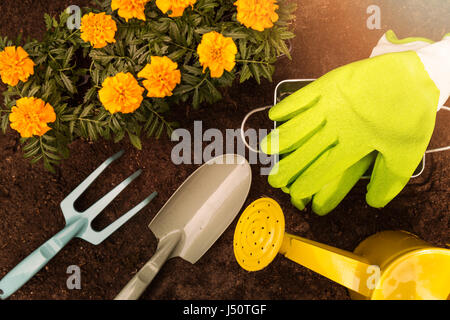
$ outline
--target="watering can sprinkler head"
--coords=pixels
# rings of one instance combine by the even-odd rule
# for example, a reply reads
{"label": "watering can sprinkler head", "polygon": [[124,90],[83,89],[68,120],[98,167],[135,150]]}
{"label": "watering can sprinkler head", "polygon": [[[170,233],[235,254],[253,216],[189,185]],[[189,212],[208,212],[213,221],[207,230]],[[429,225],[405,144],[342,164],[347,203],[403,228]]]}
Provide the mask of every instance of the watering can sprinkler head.
{"label": "watering can sprinkler head", "polygon": [[284,236],[285,230],[285,220],[281,208],[277,202],[269,198],[262,198],[249,205],[244,212],[238,222],[234,237],[234,252],[237,261],[242,268],[248,271],[258,271],[263,269],[269,265],[275,258],[280,251]]}
{"label": "watering can sprinkler head", "polygon": [[402,231],[386,231],[375,234],[365,240],[357,247],[353,253],[296,236],[285,233],[285,221],[283,211],[277,202],[269,198],[261,198],[248,206],[243,213],[239,220],[235,231],[233,244],[235,257],[239,265],[247,271],[259,271],[268,266],[275,258],[279,254],[336,282],[348,288],[353,299],[448,299],[450,292],[450,250],[432,247],[412,234]]}

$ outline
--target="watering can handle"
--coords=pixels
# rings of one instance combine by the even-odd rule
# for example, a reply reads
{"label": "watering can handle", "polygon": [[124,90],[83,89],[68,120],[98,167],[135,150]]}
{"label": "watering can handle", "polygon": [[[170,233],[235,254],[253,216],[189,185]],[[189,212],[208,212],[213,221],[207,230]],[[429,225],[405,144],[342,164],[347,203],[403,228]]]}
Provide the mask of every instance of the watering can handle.
{"label": "watering can handle", "polygon": [[75,237],[84,225],[83,220],[78,220],[78,221],[67,226],[53,237],[38,248],[21,262],[0,281],[0,298],[5,299],[17,291],[45,266],[69,241]]}
{"label": "watering can handle", "polygon": [[160,241],[156,252],[153,256],[138,272],[127,284],[115,298],[115,300],[136,300],[140,297],[157,274],[165,262],[170,258],[171,254],[181,239],[181,232],[177,231],[168,235]]}
{"label": "watering can handle", "polygon": [[366,297],[370,297],[373,288],[367,282],[370,276],[369,272],[373,267],[368,260],[352,253],[307,239],[285,233],[282,245],[279,252],[287,258],[308,268]]}

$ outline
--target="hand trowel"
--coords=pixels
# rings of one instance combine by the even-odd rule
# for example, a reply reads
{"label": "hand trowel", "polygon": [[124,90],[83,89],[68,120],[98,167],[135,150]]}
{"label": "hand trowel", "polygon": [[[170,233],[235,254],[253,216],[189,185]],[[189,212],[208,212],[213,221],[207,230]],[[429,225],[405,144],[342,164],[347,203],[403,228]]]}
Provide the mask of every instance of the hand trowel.
{"label": "hand trowel", "polygon": [[139,298],[154,278],[164,263],[170,258],[179,257],[194,264],[205,254],[232,222],[238,214],[246,199],[251,185],[251,169],[246,159],[238,155],[229,154],[217,157],[207,162],[193,173],[177,190],[149,224],[150,229],[159,241],[156,252],[152,257],[129,282],[115,298],[117,300],[134,300]]}

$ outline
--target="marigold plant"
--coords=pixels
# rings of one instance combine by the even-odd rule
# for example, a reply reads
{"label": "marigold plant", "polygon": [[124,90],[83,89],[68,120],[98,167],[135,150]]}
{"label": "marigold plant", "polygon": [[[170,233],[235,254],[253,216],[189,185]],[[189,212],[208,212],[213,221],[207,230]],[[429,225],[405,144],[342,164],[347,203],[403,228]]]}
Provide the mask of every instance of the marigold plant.
{"label": "marigold plant", "polygon": [[144,89],[139,85],[137,81],[131,73],[119,73],[115,76],[106,78],[99,93],[99,98],[106,110],[113,114],[117,112],[126,113],[131,113],[140,107],[142,102]]}
{"label": "marigold plant", "polygon": [[151,0],[111,0],[111,6],[112,10],[118,10],[118,15],[123,18],[128,22],[130,19],[135,18],[142,20],[146,20],[145,12],[145,5]]}
{"label": "marigold plant", "polygon": [[153,56],[151,58],[151,63],[146,65],[143,70],[138,73],[138,77],[146,79],[143,82],[144,87],[148,90],[147,96],[154,98],[162,98],[172,96],[174,88],[181,82],[181,73],[178,69],[178,65],[166,56],[163,57]]}
{"label": "marigold plant", "polygon": [[199,61],[203,68],[203,72],[205,72],[206,68],[210,68],[211,78],[221,78],[225,70],[231,73],[236,63],[235,58],[238,51],[233,39],[229,37],[225,37],[219,33],[213,31],[203,35],[201,42],[197,48],[197,52],[199,56]]}
{"label": "marigold plant", "polygon": [[26,82],[30,76],[34,74],[34,68],[35,64],[29,57],[28,53],[21,47],[10,46],[5,48],[0,53],[0,76],[3,82],[7,84],[12,86],[16,86],[20,81]]}
{"label": "marigold plant", "polygon": [[[170,108],[176,105],[198,108],[222,99],[222,88],[254,78],[259,84],[262,78],[271,80],[276,60],[283,55],[290,57],[287,41],[295,36],[290,30],[295,4],[288,0],[247,1],[241,0],[95,0],[95,7],[83,9],[81,30],[67,28],[69,13],[64,12],[58,18],[45,15],[46,32],[40,40],[23,41],[19,38],[15,41],[0,37],[0,75],[7,88],[3,93],[4,99],[0,112],[0,128],[5,133],[9,127],[19,131],[22,137],[24,156],[35,162],[42,161],[47,169],[54,170],[54,165],[69,155],[69,144],[76,139],[112,139],[115,143],[127,137],[136,148],[142,148],[142,138],[159,137],[165,132],[169,135],[178,124],[170,120]],[[35,101],[26,107],[20,108],[24,101]],[[19,100],[24,98],[37,100]]]}
{"label": "marigold plant", "polygon": [[29,138],[35,135],[38,136],[42,136],[51,129],[48,125],[56,120],[56,115],[52,106],[40,99],[32,97],[26,97],[18,100],[17,99],[16,106],[12,107],[9,119],[11,122],[11,128],[19,132],[23,138]]}
{"label": "marigold plant", "polygon": [[156,4],[159,9],[164,13],[171,12],[169,16],[172,17],[179,17],[183,15],[185,9],[190,6],[193,7],[193,6],[197,0],[156,0]]}
{"label": "marigold plant", "polygon": [[272,28],[274,23],[280,18],[276,12],[279,7],[276,0],[239,0],[234,3],[237,8],[237,20],[247,27],[258,31],[262,31],[268,28]]}
{"label": "marigold plant", "polygon": [[110,15],[106,15],[104,12],[97,14],[91,12],[82,17],[81,22],[81,39],[87,42],[90,42],[94,48],[102,48],[110,43],[114,43],[115,41],[114,37],[117,30],[117,26],[115,22]]}

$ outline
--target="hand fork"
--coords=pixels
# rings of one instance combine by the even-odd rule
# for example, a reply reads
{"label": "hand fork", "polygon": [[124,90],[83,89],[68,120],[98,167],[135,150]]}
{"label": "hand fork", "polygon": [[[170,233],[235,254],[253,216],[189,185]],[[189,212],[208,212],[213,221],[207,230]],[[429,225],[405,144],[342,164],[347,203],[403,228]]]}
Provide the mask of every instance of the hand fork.
{"label": "hand fork", "polygon": [[92,222],[105,208],[109,204],[136,178],[141,174],[142,170],[139,170],[118,185],[89,208],[83,212],[77,211],[74,207],[74,203],[79,197],[106,168],[114,161],[123,155],[123,150],[108,159],[102,164],[92,173],[74,190],[62,201],[60,205],[66,221],[66,227],[32,253],[7,274],[0,282],[0,298],[4,300],[18,290],[46,265],[69,241],[75,237],[81,238],[95,245],[100,244],[148,204],[157,195],[156,191],[132,209],[100,232],[93,230],[91,226]]}

